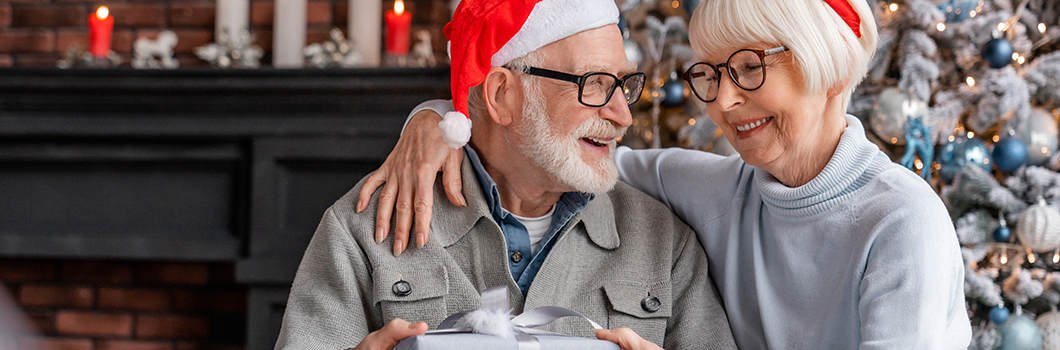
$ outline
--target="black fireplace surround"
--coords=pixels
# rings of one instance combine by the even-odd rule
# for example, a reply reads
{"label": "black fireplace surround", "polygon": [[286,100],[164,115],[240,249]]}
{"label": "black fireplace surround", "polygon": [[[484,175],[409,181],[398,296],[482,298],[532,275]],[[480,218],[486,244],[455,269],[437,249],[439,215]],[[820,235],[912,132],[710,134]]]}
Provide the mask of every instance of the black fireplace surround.
{"label": "black fireplace surround", "polygon": [[396,140],[408,111],[423,100],[449,97],[449,71],[443,69],[253,70],[100,70],[0,69],[0,257],[208,261],[236,262],[238,281],[248,284],[247,350],[273,349],[290,285],[302,255],[325,209],[383,161]]}

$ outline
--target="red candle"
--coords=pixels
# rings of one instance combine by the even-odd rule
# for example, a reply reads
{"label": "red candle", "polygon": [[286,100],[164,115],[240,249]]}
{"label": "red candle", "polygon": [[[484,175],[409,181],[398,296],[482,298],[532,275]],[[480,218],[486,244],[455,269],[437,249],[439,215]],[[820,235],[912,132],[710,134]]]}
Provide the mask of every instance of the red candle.
{"label": "red candle", "polygon": [[105,6],[100,6],[95,13],[89,15],[88,21],[90,29],[89,38],[89,43],[90,53],[95,57],[104,57],[108,56],[110,49],[112,36],[112,32],[114,20],[109,14],[109,8]]}
{"label": "red candle", "polygon": [[387,30],[386,50],[389,55],[406,55],[409,50],[409,32],[411,21],[411,14],[404,10],[404,4],[402,0],[396,0],[393,11],[388,11],[385,15],[385,19]]}

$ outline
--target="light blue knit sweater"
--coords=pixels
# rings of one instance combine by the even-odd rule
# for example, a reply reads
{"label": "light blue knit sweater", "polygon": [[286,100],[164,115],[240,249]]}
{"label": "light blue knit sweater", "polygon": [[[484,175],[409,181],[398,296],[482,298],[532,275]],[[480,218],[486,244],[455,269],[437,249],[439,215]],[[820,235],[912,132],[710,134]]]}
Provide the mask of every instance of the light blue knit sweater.
{"label": "light blue knit sweater", "polygon": [[965,349],[972,336],[963,293],[964,270],[958,242],[945,207],[929,185],[912,172],[896,164],[866,138],[862,124],[853,116],[846,117],[848,123],[835,154],[818,176],[803,186],[792,188],[779,183],[772,175],[733,156],[728,158],[704,152],[680,149],[637,150],[621,147],[615,156],[622,180],[667,204],[697,232],[709,258],[710,274],[720,291],[738,347],[747,349]]}

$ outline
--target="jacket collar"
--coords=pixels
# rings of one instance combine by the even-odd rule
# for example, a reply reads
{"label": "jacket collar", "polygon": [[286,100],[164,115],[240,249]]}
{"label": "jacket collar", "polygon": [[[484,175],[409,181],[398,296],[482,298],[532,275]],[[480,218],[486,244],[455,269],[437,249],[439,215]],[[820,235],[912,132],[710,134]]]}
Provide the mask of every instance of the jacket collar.
{"label": "jacket collar", "polygon": [[[467,201],[467,208],[458,207],[449,202],[439,179],[434,186],[434,204],[432,213],[431,232],[430,240],[436,240],[444,247],[450,246],[460,240],[472,230],[479,220],[493,221],[484,193],[473,168],[466,154],[461,165],[461,178],[464,196]],[[620,242],[615,223],[614,208],[607,193],[596,195],[594,200],[589,201],[585,209],[574,216],[564,231],[568,231],[580,222],[584,225],[589,237],[596,245],[608,250],[617,248]]]}

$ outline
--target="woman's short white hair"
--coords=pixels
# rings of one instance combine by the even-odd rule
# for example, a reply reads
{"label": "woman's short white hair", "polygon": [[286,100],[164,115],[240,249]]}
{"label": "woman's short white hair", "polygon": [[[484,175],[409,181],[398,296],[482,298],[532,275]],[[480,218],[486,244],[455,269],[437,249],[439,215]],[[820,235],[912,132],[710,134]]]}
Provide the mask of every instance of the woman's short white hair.
{"label": "woman's short white hair", "polygon": [[860,18],[860,40],[842,18],[823,0],[703,0],[694,13],[690,22],[690,41],[697,57],[704,57],[708,54],[716,54],[716,50],[734,51],[753,44],[766,43],[787,46],[793,54],[796,68],[802,76],[808,92],[818,92],[832,87],[838,83],[849,80],[843,95],[844,111],[854,89],[866,75],[869,61],[875,52],[878,33],[872,10],[865,0],[848,0]]}

